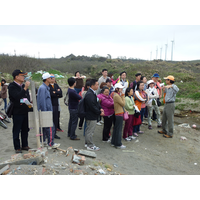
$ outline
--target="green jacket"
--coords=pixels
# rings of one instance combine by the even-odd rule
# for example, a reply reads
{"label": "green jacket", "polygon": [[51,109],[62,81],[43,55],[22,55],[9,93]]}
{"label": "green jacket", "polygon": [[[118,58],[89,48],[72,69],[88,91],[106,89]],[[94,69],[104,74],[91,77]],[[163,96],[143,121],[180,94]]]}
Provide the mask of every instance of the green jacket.
{"label": "green jacket", "polygon": [[126,96],[125,99],[125,108],[129,113],[129,115],[131,115],[135,114],[135,110],[134,105],[135,105],[132,95],[130,100],[130,97]]}

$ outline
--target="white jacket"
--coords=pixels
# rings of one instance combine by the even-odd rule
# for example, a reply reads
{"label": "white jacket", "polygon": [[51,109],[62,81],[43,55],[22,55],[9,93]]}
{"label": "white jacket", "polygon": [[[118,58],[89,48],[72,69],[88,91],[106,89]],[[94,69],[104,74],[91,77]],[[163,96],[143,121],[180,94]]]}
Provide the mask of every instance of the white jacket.
{"label": "white jacket", "polygon": [[[148,96],[149,96],[149,100],[146,104],[146,105],[151,107],[152,106],[152,102],[155,98],[155,103],[157,106],[157,102],[156,99],[160,97],[159,96],[156,88],[154,86],[153,88],[149,88],[144,91],[147,92]],[[152,93],[153,91],[154,95]]]}

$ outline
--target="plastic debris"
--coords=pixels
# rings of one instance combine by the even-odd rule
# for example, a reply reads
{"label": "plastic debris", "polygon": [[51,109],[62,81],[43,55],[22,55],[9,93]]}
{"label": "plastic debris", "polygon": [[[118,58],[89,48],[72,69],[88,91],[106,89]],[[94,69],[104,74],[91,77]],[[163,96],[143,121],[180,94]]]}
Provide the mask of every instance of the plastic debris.
{"label": "plastic debris", "polygon": [[187,138],[185,136],[181,136],[181,140],[187,140]]}
{"label": "plastic debris", "polygon": [[191,128],[189,124],[185,123],[178,125],[180,127],[187,128]]}
{"label": "plastic debris", "polygon": [[20,165],[17,169],[17,170],[21,170],[21,169]]}
{"label": "plastic debris", "polygon": [[135,142],[135,143],[139,142],[138,138]]}
{"label": "plastic debris", "polygon": [[109,168],[107,168],[107,171],[113,171]]}
{"label": "plastic debris", "polygon": [[116,169],[118,166],[117,164],[113,164],[113,165]]}
{"label": "plastic debris", "polygon": [[85,160],[85,156],[81,156],[77,155],[74,154],[72,157],[72,162],[75,163],[80,164],[78,165],[84,164]]}
{"label": "plastic debris", "polygon": [[124,152],[131,153],[136,151],[133,150],[122,150],[122,152]]}
{"label": "plastic debris", "polygon": [[194,165],[197,165],[197,163],[194,163]]}
{"label": "plastic debris", "polygon": [[194,124],[193,123],[192,128],[196,128],[196,125]]}
{"label": "plastic debris", "polygon": [[105,174],[107,173],[103,171],[105,170],[100,169],[97,171],[101,174]]}

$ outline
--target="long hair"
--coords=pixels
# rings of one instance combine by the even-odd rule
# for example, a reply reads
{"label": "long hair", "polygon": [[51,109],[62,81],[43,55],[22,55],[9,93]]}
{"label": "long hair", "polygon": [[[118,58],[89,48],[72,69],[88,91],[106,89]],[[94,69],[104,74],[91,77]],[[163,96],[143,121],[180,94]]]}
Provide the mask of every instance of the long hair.
{"label": "long hair", "polygon": [[[3,86],[6,82],[5,78],[4,80],[3,78],[1,81],[1,86]],[[4,82],[4,83],[3,84],[3,82]]]}
{"label": "long hair", "polygon": [[125,92],[125,97],[129,95],[128,94],[131,90],[132,89],[134,88],[128,87]]}
{"label": "long hair", "polygon": [[143,81],[138,81],[137,84],[136,90],[140,91],[139,90],[139,87],[142,82],[144,85]]}

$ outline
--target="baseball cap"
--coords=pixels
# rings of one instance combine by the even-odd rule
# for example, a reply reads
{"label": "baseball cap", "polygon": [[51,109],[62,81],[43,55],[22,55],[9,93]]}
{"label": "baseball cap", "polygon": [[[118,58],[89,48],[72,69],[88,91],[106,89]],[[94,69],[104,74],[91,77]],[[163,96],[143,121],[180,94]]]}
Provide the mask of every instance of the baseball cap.
{"label": "baseball cap", "polygon": [[13,78],[16,78],[14,77],[20,75],[18,74],[27,75],[27,73],[22,71],[22,70],[17,69],[15,70],[14,70],[12,74]]}
{"label": "baseball cap", "polygon": [[42,75],[42,79],[44,80],[50,78],[52,76],[48,73],[49,72],[45,73]]}
{"label": "baseball cap", "polygon": [[114,89],[119,88],[123,88],[125,87],[120,84],[122,83],[117,83],[117,85],[116,83],[114,87],[116,88]]}
{"label": "baseball cap", "polygon": [[164,79],[168,79],[172,81],[176,81],[175,80],[174,76],[170,75],[166,77],[164,77]]}
{"label": "baseball cap", "polygon": [[151,77],[158,77],[159,79],[159,75],[160,74],[156,73]]}
{"label": "baseball cap", "polygon": [[108,82],[112,82],[112,80],[108,78],[106,80],[106,84]]}

